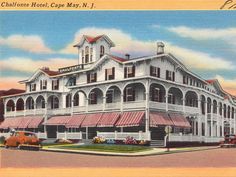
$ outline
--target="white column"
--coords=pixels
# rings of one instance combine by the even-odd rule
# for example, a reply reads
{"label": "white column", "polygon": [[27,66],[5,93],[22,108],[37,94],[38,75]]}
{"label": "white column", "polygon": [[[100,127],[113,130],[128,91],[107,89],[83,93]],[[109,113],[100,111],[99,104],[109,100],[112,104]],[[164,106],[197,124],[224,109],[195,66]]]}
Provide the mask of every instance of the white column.
{"label": "white column", "polygon": [[86,109],[86,112],[88,112],[89,100],[89,98],[86,98],[85,103],[86,101],[85,105]]}
{"label": "white column", "polygon": [[73,115],[74,109],[74,100],[72,96],[71,101],[71,115]]}
{"label": "white column", "polygon": [[103,96],[103,112],[105,110],[106,106],[106,96]]}
{"label": "white column", "polygon": [[36,102],[34,102],[34,115],[36,115]]}
{"label": "white column", "polygon": [[216,136],[219,137],[220,137],[220,117],[219,113],[220,105],[221,104],[217,103],[217,129]]}
{"label": "white column", "polygon": [[183,97],[183,113],[187,112],[184,110],[186,110],[185,107],[185,97]]}
{"label": "white column", "polygon": [[211,105],[211,125],[210,123],[211,131],[211,137],[213,137],[213,131],[214,133],[213,129],[214,131],[213,122],[213,102]]}
{"label": "white column", "polygon": [[199,98],[198,103],[199,113],[197,118],[198,124],[198,136],[202,136],[202,118],[201,114],[202,116],[201,111],[201,101]]}
{"label": "white column", "polygon": [[165,99],[166,105],[166,113],[168,110],[168,89],[166,89],[166,93],[165,95],[166,101]]}
{"label": "white column", "polygon": [[207,106],[207,100],[205,103],[205,136],[208,136],[208,122],[207,117],[208,113]]}
{"label": "white column", "polygon": [[16,109],[17,107],[15,103],[14,108],[14,117],[16,117]]}
{"label": "white column", "polygon": [[121,97],[120,106],[120,110],[122,114],[123,111],[123,104],[124,102],[123,93],[121,93]]}
{"label": "white column", "polygon": [[145,108],[146,106],[145,115],[145,132],[148,133],[149,131],[149,92],[146,92],[146,104]]}
{"label": "white column", "polygon": [[86,127],[86,140],[88,140],[88,127]]}
{"label": "white column", "polygon": [[222,136],[224,136],[224,119],[225,121],[224,114],[224,109],[222,104]]}

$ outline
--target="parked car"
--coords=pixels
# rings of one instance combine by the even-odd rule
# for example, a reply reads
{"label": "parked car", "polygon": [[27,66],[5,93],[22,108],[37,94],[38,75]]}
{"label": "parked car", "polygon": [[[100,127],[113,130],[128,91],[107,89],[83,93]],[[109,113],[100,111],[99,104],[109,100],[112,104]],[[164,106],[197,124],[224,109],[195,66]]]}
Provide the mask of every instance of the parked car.
{"label": "parked car", "polygon": [[221,141],[220,144],[221,147],[236,147],[236,135],[232,134],[228,134],[226,135],[225,136],[224,141]]}
{"label": "parked car", "polygon": [[11,147],[18,147],[20,149],[29,149],[36,148],[36,149],[40,148],[40,142],[35,133],[27,131],[14,131],[13,133],[12,131],[10,137],[5,140],[4,144],[6,148]]}

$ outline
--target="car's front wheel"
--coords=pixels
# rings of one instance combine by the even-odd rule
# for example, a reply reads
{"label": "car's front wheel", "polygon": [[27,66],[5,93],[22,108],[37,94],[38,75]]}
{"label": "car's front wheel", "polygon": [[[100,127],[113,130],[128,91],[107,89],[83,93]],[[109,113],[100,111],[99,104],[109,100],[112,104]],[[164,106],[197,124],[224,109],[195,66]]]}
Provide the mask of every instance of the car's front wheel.
{"label": "car's front wheel", "polygon": [[6,140],[4,143],[4,146],[6,149],[10,147],[8,146]]}

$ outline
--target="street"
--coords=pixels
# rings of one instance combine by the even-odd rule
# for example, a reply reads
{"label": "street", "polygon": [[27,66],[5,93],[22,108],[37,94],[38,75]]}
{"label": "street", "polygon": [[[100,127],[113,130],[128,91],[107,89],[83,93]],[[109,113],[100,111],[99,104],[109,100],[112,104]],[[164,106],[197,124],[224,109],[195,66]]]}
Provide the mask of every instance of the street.
{"label": "street", "polygon": [[117,168],[130,167],[142,167],[146,168],[151,167],[151,168],[164,167],[176,168],[185,167],[191,168],[206,167],[236,167],[236,148],[229,149],[215,149],[199,151],[159,155],[139,157],[119,157],[88,155],[77,154],[61,153],[52,152],[34,151],[30,151],[10,149],[0,149],[1,155],[1,167],[25,168],[50,167],[63,167],[65,168],[82,167]]}

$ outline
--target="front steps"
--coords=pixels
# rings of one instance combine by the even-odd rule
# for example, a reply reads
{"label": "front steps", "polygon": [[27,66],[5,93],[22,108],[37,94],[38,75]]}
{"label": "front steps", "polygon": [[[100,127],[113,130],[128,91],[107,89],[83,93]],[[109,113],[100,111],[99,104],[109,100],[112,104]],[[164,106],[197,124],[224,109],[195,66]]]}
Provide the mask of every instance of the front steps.
{"label": "front steps", "polygon": [[150,147],[165,147],[165,143],[164,140],[151,140],[150,145]]}

